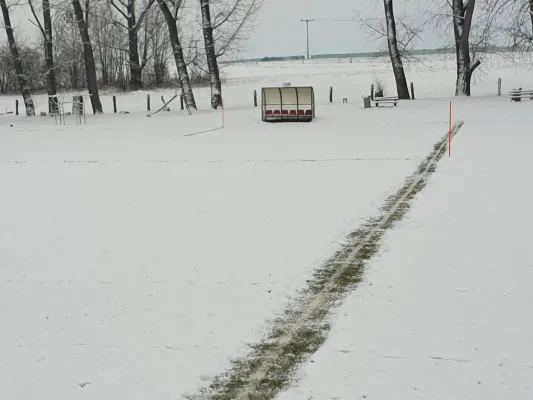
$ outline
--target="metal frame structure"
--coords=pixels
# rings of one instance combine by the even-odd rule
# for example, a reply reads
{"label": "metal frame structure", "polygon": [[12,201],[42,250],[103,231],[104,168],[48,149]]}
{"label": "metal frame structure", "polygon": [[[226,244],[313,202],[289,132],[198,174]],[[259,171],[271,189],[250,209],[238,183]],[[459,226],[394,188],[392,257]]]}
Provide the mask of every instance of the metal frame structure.
{"label": "metal frame structure", "polygon": [[315,99],[313,87],[267,87],[261,89],[261,105],[262,121],[267,122],[281,122],[290,121],[311,122],[315,117]]}
{"label": "metal frame structure", "polygon": [[[56,124],[62,125],[66,125],[65,114],[65,110],[64,108],[65,104],[72,104],[72,113],[76,119],[76,124],[86,124],[86,119],[85,102],[84,95],[79,94],[77,95],[73,95],[73,101],[65,101],[63,95],[57,95],[49,96],[49,98],[52,98],[55,104],[57,111],[54,115]],[[79,98],[82,98],[82,101],[79,101]]]}

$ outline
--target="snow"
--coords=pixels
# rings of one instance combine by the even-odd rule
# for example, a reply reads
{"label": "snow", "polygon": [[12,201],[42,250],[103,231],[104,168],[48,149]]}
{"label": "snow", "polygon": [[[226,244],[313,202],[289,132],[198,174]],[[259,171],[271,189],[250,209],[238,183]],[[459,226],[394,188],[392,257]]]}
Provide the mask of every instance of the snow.
{"label": "snow", "polygon": [[406,219],[387,235],[384,251],[368,266],[365,283],[351,295],[333,318],[333,328],[325,345],[316,353],[299,374],[300,381],[277,400],[414,398],[427,399],[476,399],[531,398],[533,391],[533,325],[528,315],[533,296],[529,286],[533,276],[533,256],[530,250],[533,234],[528,225],[533,216],[533,188],[527,183],[533,164],[530,155],[532,117],[529,104],[504,103],[498,99],[485,99],[480,102],[459,102],[467,122],[453,143],[452,157],[442,162],[428,187],[415,202]]}
{"label": "snow", "polygon": [[[346,234],[377,212],[384,199],[396,191],[447,130],[448,100],[454,84],[453,59],[439,56],[424,60],[424,65],[406,66],[406,75],[416,83],[418,100],[390,108],[363,110],[359,96],[366,95],[375,73],[392,83],[391,67],[383,60],[334,60],[230,66],[226,71],[224,128],[221,111],[209,111],[209,89],[194,89],[201,111],[190,117],[173,102],[170,111],[145,118],[146,92],[116,95],[119,109],[132,112],[126,115],[111,115],[111,93],[102,98],[106,115],[88,116],[86,125],[77,125],[72,117],[61,127],[49,117],[0,116],[0,344],[0,397],[8,399],[113,397],[174,399],[197,390],[228,367],[230,359],[247,353],[247,344],[259,340],[274,318],[318,266],[336,250]],[[454,143],[454,156],[442,164],[404,222],[388,235],[386,250],[371,264],[365,283],[338,311],[330,338],[298,375],[302,379],[280,398],[356,398],[354,393],[385,397],[402,392],[401,398],[415,396],[413,385],[428,399],[463,390],[522,390],[531,379],[531,331],[523,305],[532,298],[525,289],[533,270],[525,249],[532,239],[526,230],[519,235],[515,223],[523,223],[532,212],[527,185],[530,102],[508,104],[506,97],[495,98],[497,76],[502,76],[504,90],[524,84],[528,72],[511,63],[498,66],[472,89],[486,98],[456,101],[457,116],[466,124]],[[285,81],[316,87],[318,119],[309,124],[267,124],[260,122],[260,108],[253,108],[252,91]],[[13,109],[14,97],[0,97],[0,109]],[[36,96],[37,112],[46,111],[46,96]],[[334,86],[336,103],[326,104],[328,86]],[[498,371],[508,374],[508,385],[492,378]],[[152,92],[152,108],[161,93],[167,97],[170,91]],[[465,363],[427,358],[467,359]],[[349,97],[349,104],[341,104],[340,97]]]}

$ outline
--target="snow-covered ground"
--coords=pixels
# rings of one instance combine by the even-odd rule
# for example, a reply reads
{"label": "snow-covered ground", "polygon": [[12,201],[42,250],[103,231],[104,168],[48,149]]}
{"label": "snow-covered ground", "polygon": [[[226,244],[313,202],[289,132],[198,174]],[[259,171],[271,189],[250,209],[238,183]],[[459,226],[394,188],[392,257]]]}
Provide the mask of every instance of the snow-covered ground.
{"label": "snow-covered ground", "polygon": [[[293,86],[312,84],[319,104],[327,102],[329,97],[329,88],[333,86],[335,102],[341,102],[344,97],[359,107],[362,95],[369,95],[370,85],[375,79],[382,81],[390,93],[395,94],[394,80],[388,56],[376,58],[353,58],[351,64],[349,59],[312,60],[304,61],[252,63],[242,63],[223,67],[223,74],[225,79],[224,92],[225,105],[227,109],[242,108],[253,108],[253,90],[259,91],[262,86],[278,86],[287,81],[292,82]],[[494,96],[497,90],[497,79],[501,76],[503,92],[528,84],[533,70],[533,63],[531,59],[509,53],[502,56],[486,56],[473,78],[473,95],[477,97]],[[416,62],[406,63],[405,68],[408,81],[414,83],[417,98],[422,99],[449,97],[454,94],[455,58],[449,55],[418,56]],[[158,91],[140,91],[133,93],[116,93],[118,110],[137,112],[146,111],[146,95],[151,94],[152,111],[161,105],[160,96],[163,95],[167,101],[176,91],[168,89]],[[199,108],[205,110],[209,108],[209,90],[205,88],[193,88]],[[5,110],[14,111],[15,98],[11,96],[0,96],[0,113]],[[112,93],[103,90],[101,98],[105,113],[113,112]],[[37,111],[48,111],[46,95],[36,95],[34,99]],[[172,113],[178,113],[179,103],[176,101],[170,105]]]}
{"label": "snow-covered ground", "polygon": [[532,160],[531,153],[533,116],[530,103],[510,104],[492,98],[479,102],[460,102],[467,122],[452,144],[452,156],[441,163],[429,186],[414,203],[406,218],[387,234],[385,250],[368,266],[365,283],[349,297],[333,318],[334,324],[328,341],[312,358],[299,375],[300,381],[291,389],[279,396],[278,400],[364,399],[533,399],[533,324],[531,317],[533,270],[532,229],[533,213]]}
{"label": "snow-covered ground", "polygon": [[[388,64],[383,60],[343,60],[230,66],[226,72],[224,129],[206,132],[221,125],[221,111],[208,111],[208,91],[195,90],[202,110],[191,117],[171,105],[171,112],[145,118],[146,92],[118,95],[119,108],[132,114],[87,116],[87,124],[58,126],[51,117],[0,116],[0,397],[5,399],[126,397],[130,399],[174,399],[197,390],[228,367],[230,359],[241,355],[266,332],[269,322],[352,230],[377,211],[385,198],[395,192],[448,128],[448,95],[453,92],[453,59],[430,57],[409,70],[420,100],[385,109],[362,110],[361,99],[376,74],[393,86]],[[357,394],[376,394],[392,375],[403,385],[419,372],[434,371],[416,387],[429,398],[449,393],[423,392],[444,383],[460,392],[469,375],[428,367],[427,362],[449,364],[426,357],[469,359],[460,366],[483,374],[481,361],[508,359],[504,372],[517,382],[533,373],[526,316],[524,287],[533,270],[527,267],[527,233],[510,228],[516,217],[526,224],[528,215],[527,168],[532,103],[509,104],[505,97],[495,98],[497,76],[503,78],[504,88],[527,86],[530,72],[512,63],[494,64],[472,91],[481,97],[456,101],[456,115],[466,123],[456,140],[453,157],[440,165],[431,187],[421,195],[407,221],[387,236],[387,251],[371,265],[365,284],[340,309],[329,341],[303,370],[301,383],[282,396],[352,399]],[[252,91],[289,80],[295,85],[312,84],[317,92],[317,119],[310,124],[264,124],[252,102]],[[465,354],[449,343],[462,339],[462,346],[473,346],[479,336],[478,354]],[[0,109],[13,109],[14,97],[0,97]],[[326,104],[329,85],[334,87],[336,103]],[[522,359],[511,351],[510,342],[523,347]],[[47,109],[44,96],[37,97],[38,112]],[[111,96],[103,96],[105,111],[111,111]],[[411,358],[403,365],[386,356]],[[413,347],[434,346],[433,353]],[[160,95],[152,92],[152,105]],[[406,391],[401,398],[417,395]],[[520,314],[522,323],[511,319]]]}

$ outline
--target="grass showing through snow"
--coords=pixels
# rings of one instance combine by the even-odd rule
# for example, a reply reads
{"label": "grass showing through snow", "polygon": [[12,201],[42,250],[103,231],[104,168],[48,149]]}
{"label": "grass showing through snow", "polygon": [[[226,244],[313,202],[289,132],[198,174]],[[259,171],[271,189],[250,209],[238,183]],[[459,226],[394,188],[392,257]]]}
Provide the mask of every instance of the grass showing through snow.
{"label": "grass showing through snow", "polygon": [[[265,400],[272,399],[290,383],[292,374],[298,365],[311,356],[325,341],[330,328],[326,318],[331,309],[337,306],[349,292],[355,289],[362,279],[366,263],[378,252],[383,235],[405,216],[414,198],[424,189],[430,176],[435,172],[437,163],[447,151],[448,133],[434,145],[432,150],[399,190],[385,201],[379,216],[371,218],[358,229],[348,235],[346,242],[324,265],[315,272],[307,287],[274,323],[269,334],[259,343],[251,345],[252,352],[246,357],[233,361],[228,371],[216,377],[211,385],[196,395],[187,396],[188,400]],[[453,135],[457,134],[464,123],[460,121],[454,126]]]}

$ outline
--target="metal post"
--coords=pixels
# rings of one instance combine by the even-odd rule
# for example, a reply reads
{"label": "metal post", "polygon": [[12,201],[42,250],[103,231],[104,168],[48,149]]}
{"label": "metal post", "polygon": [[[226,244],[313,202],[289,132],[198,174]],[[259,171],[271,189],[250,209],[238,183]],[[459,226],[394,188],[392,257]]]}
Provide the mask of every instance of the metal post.
{"label": "metal post", "polygon": [[314,19],[301,19],[301,22],[305,22],[306,24],[307,43],[307,59],[310,59],[309,42],[309,22],[314,22]]}
{"label": "metal post", "polygon": [[306,24],[306,42],[307,56],[307,60],[311,59],[310,58],[309,41],[309,21],[307,21]]}

